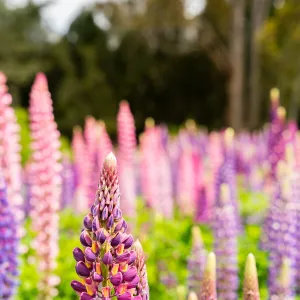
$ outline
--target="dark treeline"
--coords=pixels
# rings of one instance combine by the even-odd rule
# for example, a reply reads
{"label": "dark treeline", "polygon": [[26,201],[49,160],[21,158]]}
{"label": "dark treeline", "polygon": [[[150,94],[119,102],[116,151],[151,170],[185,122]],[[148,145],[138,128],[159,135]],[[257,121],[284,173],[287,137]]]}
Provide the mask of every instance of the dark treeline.
{"label": "dark treeline", "polygon": [[[209,0],[204,11],[191,19],[185,17],[181,0],[164,1],[152,0],[138,0],[145,5],[140,6],[133,0],[120,4],[105,3],[84,11],[73,21],[67,33],[53,42],[52,36],[42,24],[40,13],[44,6],[37,6],[31,3],[25,7],[12,10],[7,9],[0,0],[0,68],[8,75],[10,88],[15,100],[15,104],[27,107],[30,88],[36,72],[43,71],[48,75],[50,89],[53,95],[56,117],[61,131],[69,137],[74,125],[83,124],[85,116],[90,114],[105,121],[110,132],[115,133],[115,118],[119,101],[123,99],[128,99],[135,116],[138,131],[142,130],[145,118],[151,116],[156,120],[171,125],[180,124],[188,118],[192,118],[210,129],[230,125],[238,129],[245,127],[255,128],[263,123],[266,106],[266,93],[260,92],[263,88],[267,89],[280,81],[276,76],[267,76],[260,64],[261,52],[252,36],[260,30],[265,19],[275,14],[270,1],[265,8],[265,13],[254,27],[251,15],[252,1],[238,1],[238,3],[245,2],[243,7],[225,0]],[[110,24],[106,30],[100,29],[96,24],[97,17],[105,17]],[[263,83],[254,79],[264,75]],[[243,20],[242,30],[234,26],[241,26],[238,20]],[[250,92],[253,88],[257,93]]]}

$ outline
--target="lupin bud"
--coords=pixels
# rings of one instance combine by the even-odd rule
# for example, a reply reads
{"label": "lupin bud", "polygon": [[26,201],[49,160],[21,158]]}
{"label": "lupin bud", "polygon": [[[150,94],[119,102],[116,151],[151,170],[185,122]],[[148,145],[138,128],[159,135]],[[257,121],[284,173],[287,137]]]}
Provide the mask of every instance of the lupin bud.
{"label": "lupin bud", "polygon": [[243,299],[246,300],[260,300],[259,287],[257,273],[256,264],[254,254],[250,253],[247,258],[245,267],[245,271],[243,289]]}
{"label": "lupin bud", "polygon": [[188,300],[198,300],[198,298],[195,292],[190,292],[188,296]]}
{"label": "lupin bud", "polygon": [[215,254],[212,252],[210,253],[209,253],[207,257],[207,261],[203,276],[201,287],[201,292],[199,300],[208,300],[206,299],[213,300],[217,300],[216,283],[216,258]]}
{"label": "lupin bud", "polygon": [[85,285],[84,286],[81,282],[74,280],[71,282],[71,286],[76,292],[83,293],[81,292],[86,292],[86,288]]}

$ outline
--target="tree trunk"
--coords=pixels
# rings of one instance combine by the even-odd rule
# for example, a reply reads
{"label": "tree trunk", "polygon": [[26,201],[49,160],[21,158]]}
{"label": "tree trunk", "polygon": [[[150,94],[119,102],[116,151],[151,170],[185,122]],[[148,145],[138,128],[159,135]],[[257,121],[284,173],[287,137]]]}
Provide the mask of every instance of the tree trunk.
{"label": "tree trunk", "polygon": [[251,41],[250,64],[250,108],[249,127],[253,129],[258,127],[260,122],[262,102],[261,104],[261,64],[260,47],[258,39],[258,34],[268,14],[272,0],[252,0],[251,5]]}
{"label": "tree trunk", "polygon": [[243,109],[244,85],[244,58],[245,30],[245,0],[237,0],[232,2],[232,25],[230,47],[231,73],[231,77],[229,85],[229,125],[236,130],[242,129],[243,125]]}

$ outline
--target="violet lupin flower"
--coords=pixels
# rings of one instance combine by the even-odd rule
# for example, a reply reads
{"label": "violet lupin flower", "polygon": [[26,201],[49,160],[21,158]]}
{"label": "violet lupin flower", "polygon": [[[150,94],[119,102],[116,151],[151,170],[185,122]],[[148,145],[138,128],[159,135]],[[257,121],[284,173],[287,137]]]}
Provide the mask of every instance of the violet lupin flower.
{"label": "violet lupin flower", "polygon": [[150,296],[148,282],[147,272],[145,260],[145,255],[141,244],[139,240],[136,240],[133,245],[133,250],[134,250],[136,254],[136,258],[135,265],[137,269],[140,281],[139,282],[137,286],[138,295],[142,296],[141,297],[141,300],[149,300]]}
{"label": "violet lupin flower", "polygon": [[294,295],[292,291],[293,289],[293,272],[291,268],[292,263],[289,258],[285,257],[283,257],[281,263],[279,276],[276,279],[276,284],[278,287],[276,294],[270,296],[276,299],[283,300],[292,300],[294,299]]}
{"label": "violet lupin flower", "polygon": [[[200,300],[217,300],[216,279],[216,255],[212,252],[208,254],[205,268],[202,281],[201,284],[201,292],[200,297],[197,298]],[[230,298],[226,298],[220,297],[220,299],[228,299]]]}
{"label": "violet lupin flower", "polygon": [[140,281],[137,266],[137,253],[132,249],[133,239],[132,235],[127,233],[127,222],[123,219],[120,207],[120,196],[117,169],[117,160],[111,152],[106,158],[101,172],[100,179],[95,201],[91,208],[91,212],[84,219],[84,229],[79,237],[84,250],[75,247],[73,254],[76,261],[76,271],[83,281],[81,282],[74,280],[71,284],[72,288],[76,291],[82,300],[89,299],[98,299],[109,300],[115,297],[119,300],[124,300],[143,299],[137,287]]}
{"label": "violet lupin flower", "polygon": [[265,223],[265,229],[267,234],[266,247],[269,252],[269,258],[270,262],[268,282],[269,290],[269,294],[272,296],[277,296],[281,289],[280,282],[277,280],[281,271],[284,257],[288,257],[290,261],[289,284],[289,292],[287,297],[292,297],[294,294],[296,269],[295,271],[297,256],[298,256],[296,235],[297,227],[297,199],[299,199],[299,188],[297,188],[299,177],[288,169],[285,163],[278,164],[279,174],[282,173],[278,177],[281,179],[277,187],[275,198],[272,202],[268,216],[267,223]]}
{"label": "violet lupin flower", "polygon": [[70,160],[69,156],[66,153],[63,158],[62,165],[62,175],[61,173],[62,180],[62,184],[61,203],[61,207],[64,208],[71,205],[74,197],[74,192],[75,188],[74,181],[74,167]]}
{"label": "violet lupin flower", "polygon": [[285,145],[286,143],[284,135],[285,126],[286,110],[282,107],[278,107],[276,113],[276,119],[275,117],[270,125],[268,141],[268,156],[270,171],[270,180],[272,181],[276,179],[276,175],[277,165],[280,160],[284,160],[285,152]]}
{"label": "violet lupin flower", "polygon": [[237,197],[237,189],[235,165],[234,153],[233,149],[234,137],[234,133],[233,129],[229,128],[224,132],[224,160],[218,171],[218,173],[215,179],[216,190],[215,195],[215,206],[220,205],[220,201],[222,197],[221,192],[221,188],[220,188],[222,184],[226,184],[229,190],[229,200],[232,205],[234,210],[234,214],[238,228],[241,229],[241,223],[238,204]]}
{"label": "violet lupin flower", "polygon": [[199,227],[194,226],[192,229],[192,245],[191,254],[188,260],[188,269],[189,273],[188,278],[188,287],[189,291],[194,291],[199,298],[201,294],[201,282],[205,266],[206,258],[206,251],[205,251],[202,239],[201,231]]}
{"label": "violet lupin flower", "polygon": [[247,258],[245,267],[245,271],[243,287],[243,300],[260,300],[259,286],[258,281],[256,265],[254,254],[250,253]]}
{"label": "violet lupin flower", "polygon": [[60,279],[53,275],[53,272],[56,267],[56,258],[58,254],[58,215],[61,187],[61,165],[59,161],[61,158],[59,138],[60,134],[54,119],[51,95],[48,89],[47,79],[44,74],[39,73],[36,78],[31,91],[29,112],[30,116],[30,124],[32,144],[32,185],[31,189],[32,195],[32,209],[31,213],[32,219],[32,228],[37,234],[35,241],[35,248],[37,252],[40,277],[39,291],[41,299],[51,299],[56,293],[55,284],[56,286]]}
{"label": "violet lupin flower", "polygon": [[17,233],[17,223],[14,217],[13,212],[8,202],[4,181],[1,173],[0,184],[0,299],[11,299],[14,294],[16,290],[17,285],[18,269],[18,253],[19,241]]}
{"label": "violet lupin flower", "polygon": [[124,214],[130,217],[134,217],[136,214],[136,193],[134,160],[135,156],[136,147],[137,141],[136,143],[135,123],[134,118],[131,112],[129,104],[127,101],[123,100],[120,104],[119,111],[117,117],[118,139],[118,157],[119,165],[120,187],[122,194],[122,199],[121,208]]}
{"label": "violet lupin flower", "polygon": [[6,76],[0,71],[0,164],[7,187],[7,192],[9,201],[13,208],[15,213],[15,217],[20,226],[18,228],[18,234],[21,238],[24,234],[24,230],[22,224],[25,216],[23,208],[23,198],[21,194],[22,183],[21,176],[22,172],[21,163],[21,155],[20,136],[19,132],[20,130],[15,113],[11,105],[12,101],[12,97],[8,92],[8,88],[6,85]]}
{"label": "violet lupin flower", "polygon": [[218,263],[217,271],[218,293],[220,299],[234,300],[237,299],[238,277],[237,252],[237,243],[238,227],[235,214],[235,210],[231,200],[230,199],[230,191],[227,184],[221,184],[219,193],[220,199],[216,202],[216,206],[214,210],[213,221],[214,241],[214,247]]}

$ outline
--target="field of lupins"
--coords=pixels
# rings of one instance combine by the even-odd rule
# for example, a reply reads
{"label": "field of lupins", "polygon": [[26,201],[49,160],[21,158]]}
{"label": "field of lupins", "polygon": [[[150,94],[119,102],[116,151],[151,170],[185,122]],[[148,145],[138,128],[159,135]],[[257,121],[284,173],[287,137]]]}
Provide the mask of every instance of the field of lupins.
{"label": "field of lupins", "polygon": [[231,128],[210,132],[199,128],[190,120],[175,134],[170,134],[166,126],[158,125],[151,119],[146,120],[145,128],[137,143],[134,118],[126,101],[122,101],[116,118],[118,133],[117,144],[113,144],[103,122],[87,116],[84,128],[75,127],[71,145],[72,153],[62,153],[60,142],[60,135],[55,122],[51,98],[45,74],[37,74],[30,95],[30,105],[28,110],[31,147],[30,159],[21,165],[20,127],[14,111],[4,74],[0,74],[0,299],[96,299],[141,300],[154,299],[225,300],[244,299],[251,300],[264,299],[281,300],[296,299],[300,289],[300,140],[296,123],[286,120],[285,111],[279,102],[279,90],[271,90],[270,121],[261,131],[235,133]]}

